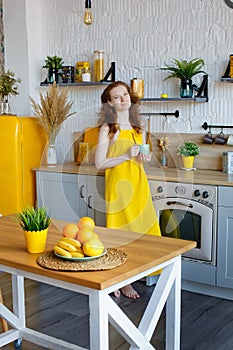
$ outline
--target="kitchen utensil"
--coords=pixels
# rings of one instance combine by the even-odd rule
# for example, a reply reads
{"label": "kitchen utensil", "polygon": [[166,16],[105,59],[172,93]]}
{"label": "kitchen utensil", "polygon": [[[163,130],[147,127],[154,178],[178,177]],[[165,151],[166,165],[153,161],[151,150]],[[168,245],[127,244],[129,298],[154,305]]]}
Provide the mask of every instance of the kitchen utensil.
{"label": "kitchen utensil", "polygon": [[152,151],[152,142],[151,138],[150,125],[150,115],[148,118],[148,129],[146,143],[149,144],[149,150]]}

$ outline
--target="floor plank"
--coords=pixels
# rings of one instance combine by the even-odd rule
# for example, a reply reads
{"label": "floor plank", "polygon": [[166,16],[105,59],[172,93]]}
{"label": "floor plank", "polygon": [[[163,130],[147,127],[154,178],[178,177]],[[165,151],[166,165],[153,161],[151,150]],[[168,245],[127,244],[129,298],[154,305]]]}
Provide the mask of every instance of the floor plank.
{"label": "floor plank", "polygon": [[[27,324],[28,327],[65,340],[74,342],[74,343],[84,347],[89,348],[89,324],[88,297],[84,295],[79,294],[32,281],[26,279],[25,283]],[[182,291],[181,347],[181,350],[233,350],[233,301],[211,297],[186,291]],[[146,286],[144,282],[139,281],[134,285],[142,297],[137,300],[130,300],[122,296],[118,298],[113,297],[116,303],[123,309],[137,326],[152,292],[154,288]],[[165,311],[164,309],[157,328],[151,340],[152,345],[158,350],[165,350]],[[1,273],[1,286],[4,302],[7,307],[12,308],[11,291],[11,282],[10,275],[5,273]],[[110,350],[128,350],[129,346],[121,336],[110,325]],[[45,350],[45,348],[23,340],[22,350]],[[15,345],[11,344],[1,348],[5,350],[13,350]]]}

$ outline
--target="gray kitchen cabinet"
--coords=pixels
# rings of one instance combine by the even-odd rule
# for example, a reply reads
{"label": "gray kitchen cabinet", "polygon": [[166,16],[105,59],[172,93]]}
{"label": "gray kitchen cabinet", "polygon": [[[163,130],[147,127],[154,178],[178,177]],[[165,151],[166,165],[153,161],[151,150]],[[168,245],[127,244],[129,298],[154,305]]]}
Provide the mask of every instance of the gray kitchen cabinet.
{"label": "gray kitchen cabinet", "polygon": [[105,212],[104,189],[104,177],[98,176],[52,172],[36,171],[37,195],[37,199],[38,205],[44,205],[49,211],[52,217],[56,219],[72,222],[77,222],[81,216],[88,216],[93,218],[97,225],[105,226]]}
{"label": "gray kitchen cabinet", "polygon": [[233,187],[219,186],[218,189],[218,238],[217,263],[217,285],[222,287],[233,288]]}
{"label": "gray kitchen cabinet", "polygon": [[86,214],[86,204],[85,200],[80,196],[80,192],[82,188],[83,184],[81,180],[83,175],[81,176],[74,174],[69,174],[50,172],[36,171],[37,195],[37,199],[38,205],[42,205],[46,207],[50,213],[52,218],[62,220],[73,222],[79,221],[80,215]]}
{"label": "gray kitchen cabinet", "polygon": [[101,226],[106,226],[106,218],[105,197],[105,177],[103,176],[87,175],[85,176],[86,180],[86,191],[87,206],[88,216],[92,216],[95,221],[96,225]]}

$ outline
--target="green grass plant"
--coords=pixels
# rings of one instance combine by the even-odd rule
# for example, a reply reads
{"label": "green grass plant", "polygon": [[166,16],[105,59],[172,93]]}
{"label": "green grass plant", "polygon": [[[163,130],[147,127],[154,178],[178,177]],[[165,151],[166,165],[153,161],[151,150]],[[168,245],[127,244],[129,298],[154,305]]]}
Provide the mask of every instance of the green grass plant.
{"label": "green grass plant", "polygon": [[21,226],[24,231],[40,231],[45,229],[48,228],[51,222],[51,218],[47,211],[44,207],[40,207],[36,206],[35,208],[32,206],[27,206],[23,211],[17,214],[16,219],[16,220],[20,226]]}
{"label": "green grass plant", "polygon": [[161,67],[160,70],[168,71],[171,74],[163,80],[166,80],[172,78],[178,78],[182,80],[186,80],[190,79],[194,76],[201,73],[207,74],[206,72],[201,69],[202,68],[204,64],[204,60],[200,58],[195,58],[191,60],[190,61],[173,59],[172,64],[173,65],[170,65],[166,64],[166,67]]}

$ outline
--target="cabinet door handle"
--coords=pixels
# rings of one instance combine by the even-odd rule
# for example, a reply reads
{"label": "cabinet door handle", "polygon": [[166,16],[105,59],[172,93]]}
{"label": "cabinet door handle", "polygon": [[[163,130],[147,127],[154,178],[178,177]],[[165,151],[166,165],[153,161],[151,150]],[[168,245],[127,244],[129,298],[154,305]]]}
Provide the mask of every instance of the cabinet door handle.
{"label": "cabinet door handle", "polygon": [[80,190],[80,197],[82,198],[86,197],[85,196],[83,191],[85,186],[83,185],[81,185]]}
{"label": "cabinet door handle", "polygon": [[91,200],[92,196],[90,194],[88,197],[88,202],[87,200],[88,207],[89,209],[93,209],[93,206],[91,204]]}

